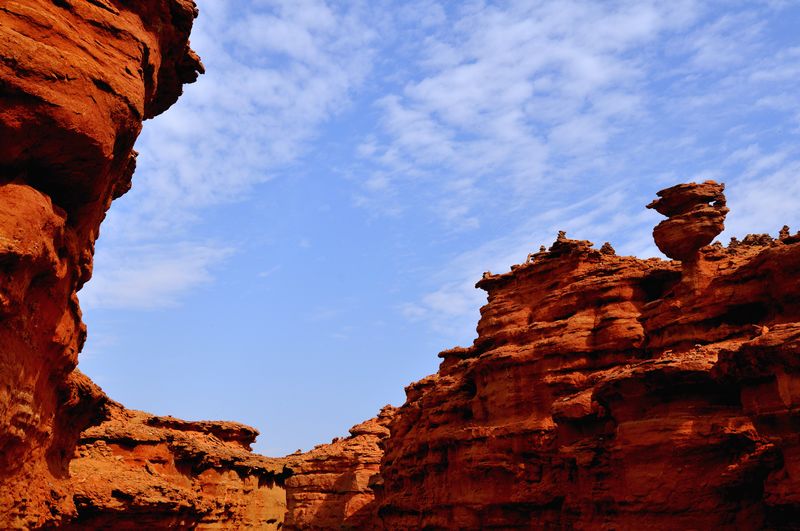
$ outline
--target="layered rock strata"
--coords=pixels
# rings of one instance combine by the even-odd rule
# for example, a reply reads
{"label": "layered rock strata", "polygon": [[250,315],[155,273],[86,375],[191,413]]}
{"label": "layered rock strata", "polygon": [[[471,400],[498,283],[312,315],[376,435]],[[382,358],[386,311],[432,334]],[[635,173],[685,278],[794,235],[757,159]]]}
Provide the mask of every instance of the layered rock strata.
{"label": "layered rock strata", "polygon": [[379,471],[383,452],[383,445],[390,432],[387,426],[393,417],[395,410],[392,406],[385,406],[378,416],[351,428],[349,438],[335,439],[332,443],[318,446],[309,452],[287,456],[286,462],[293,474],[286,482],[287,511],[284,523],[284,529],[320,530],[325,529],[368,529],[374,526],[377,506],[376,494],[382,487]]}
{"label": "layered rock strata", "polygon": [[250,447],[259,433],[251,427],[232,422],[188,421],[129,410],[109,399],[86,378],[87,394],[93,395],[103,422],[84,431],[80,437],[75,458],[70,466],[77,516],[60,526],[66,529],[164,529],[168,528],[229,529],[367,529],[376,526],[377,501],[381,487],[380,468],[384,441],[389,435],[388,425],[396,409],[387,405],[376,417],[351,428],[347,437],[281,458],[268,458],[252,453]]}
{"label": "layered rock strata", "polygon": [[[590,242],[568,239],[562,231],[553,245],[503,275],[486,274],[477,286],[489,292],[473,346],[444,351],[439,372],[407,387],[407,402],[351,429],[351,436],[275,461],[248,454],[249,429],[213,423],[189,423],[111,407],[107,422],[83,433],[79,459],[73,464],[81,526],[127,525],[284,526],[288,529],[378,528],[391,529],[574,528],[578,529],[711,528],[728,529],[791,528],[799,513],[800,439],[798,432],[800,317],[800,235],[783,228],[778,240],[762,234],[704,247],[702,242],[721,232],[724,215],[701,228],[684,227],[694,243],[682,245],[673,235],[666,246],[682,248],[682,262],[616,256],[608,243],[597,251]],[[209,481],[236,467],[236,461],[269,480],[266,489],[248,496],[247,481]],[[660,194],[677,203],[691,203],[712,185],[719,193],[713,201],[724,208],[721,184],[679,185]],[[187,431],[195,449],[185,452]],[[223,458],[235,447],[237,459]]]}
{"label": "layered rock strata", "polygon": [[76,455],[70,466],[78,515],[64,528],[85,530],[98,529],[157,529],[178,528],[279,529],[286,513],[285,480],[291,472],[286,468],[284,460],[267,458],[252,453],[250,447],[259,433],[251,427],[232,422],[190,422],[126,409],[117,403],[105,398],[102,406],[104,421],[81,434]]}
{"label": "layered rock strata", "polygon": [[187,41],[196,10],[192,0],[144,0],[133,2],[118,0],[7,0],[0,4],[0,523],[4,527],[32,527],[56,523],[75,513],[68,481],[68,466],[79,431],[96,417],[95,399],[84,378],[72,373],[86,334],[75,292],[91,277],[93,249],[100,223],[111,202],[129,188],[136,155],[132,147],[144,120],[166,110],[180,96],[182,84],[194,81],[202,67]]}
{"label": "layered rock strata", "polygon": [[608,245],[597,251],[590,242],[567,239],[563,233],[551,248],[503,275],[487,275],[476,285],[488,292],[473,346],[444,351],[439,372],[407,387],[407,401],[395,414],[381,467],[384,489],[374,525],[392,529],[573,529],[734,529],[791,528],[800,516],[800,451],[797,425],[800,421],[800,235],[750,236],[725,248],[718,244],[702,247],[720,233],[725,210],[721,184],[686,184],[663,191],[654,207],[671,218],[654,231],[661,250],[699,266],[687,268],[676,262],[616,256]]}

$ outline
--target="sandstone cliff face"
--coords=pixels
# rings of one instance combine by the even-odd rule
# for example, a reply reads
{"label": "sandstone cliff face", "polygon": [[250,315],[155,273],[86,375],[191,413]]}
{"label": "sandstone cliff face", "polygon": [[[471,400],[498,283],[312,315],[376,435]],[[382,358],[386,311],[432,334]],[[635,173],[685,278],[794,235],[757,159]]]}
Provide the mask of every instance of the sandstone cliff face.
{"label": "sandstone cliff face", "polygon": [[663,251],[684,258],[684,263],[616,256],[608,245],[596,251],[589,242],[569,240],[562,233],[551,248],[503,275],[486,275],[477,285],[488,293],[473,347],[444,351],[439,372],[407,387],[407,402],[395,413],[381,468],[384,490],[376,523],[391,529],[499,528],[576,529],[749,529],[790,527],[800,514],[798,408],[800,401],[800,235],[790,236],[785,228],[778,240],[762,235],[723,246],[702,247],[721,232],[725,209],[721,185],[706,183],[664,190],[654,208],[671,217],[654,232]]}
{"label": "sandstone cliff face", "polygon": [[258,434],[257,430],[238,423],[219,421],[188,421],[129,410],[105,396],[100,389],[86,379],[86,394],[96,397],[94,403],[102,422],[81,432],[75,459],[69,464],[77,516],[60,526],[66,529],[156,529],[175,528],[220,529],[367,529],[376,525],[377,494],[382,486],[379,473],[384,441],[389,435],[388,425],[396,409],[387,405],[376,417],[351,428],[349,437],[281,458],[270,458],[251,453],[250,447]]}
{"label": "sandstone cliff face", "polygon": [[385,406],[378,416],[351,428],[349,437],[335,440],[330,444],[318,446],[309,452],[287,456],[286,463],[293,475],[286,481],[287,512],[284,523],[284,529],[367,529],[375,526],[376,493],[381,487],[379,472],[384,441],[390,435],[387,426],[393,417],[395,410],[392,406]]}
{"label": "sandstone cliff face", "polygon": [[93,248],[101,221],[112,200],[128,190],[135,163],[133,144],[144,120],[163,111],[177,99],[183,83],[194,81],[202,66],[188,45],[188,36],[196,10],[192,0],[144,0],[133,2],[118,0],[6,0],[0,6],[0,523],[5,527],[31,527],[55,523],[74,512],[66,471],[79,431],[96,417],[97,399],[86,379],[72,372],[85,337],[76,292],[91,276]]}
{"label": "sandstone cliff face", "polygon": [[259,432],[247,426],[231,422],[190,422],[168,417],[159,417],[138,411],[127,410],[117,403],[106,399],[103,405],[105,419],[100,425],[88,429],[81,434],[75,459],[70,466],[78,515],[66,529],[161,529],[171,528],[279,529],[286,511],[285,479],[290,473],[282,460],[263,457],[249,451]]}

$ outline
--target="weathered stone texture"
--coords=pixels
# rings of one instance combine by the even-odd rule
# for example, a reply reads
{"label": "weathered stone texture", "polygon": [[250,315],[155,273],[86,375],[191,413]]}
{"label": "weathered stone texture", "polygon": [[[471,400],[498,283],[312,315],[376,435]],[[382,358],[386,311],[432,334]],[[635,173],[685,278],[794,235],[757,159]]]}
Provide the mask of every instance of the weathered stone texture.
{"label": "weathered stone texture", "polygon": [[[800,244],[785,229],[780,240],[753,235],[724,249],[720,244],[703,248],[721,229],[725,209],[721,184],[681,185],[662,192],[655,208],[666,215],[693,213],[680,232],[693,242],[685,247],[669,234],[662,249],[694,263],[691,267],[657,259],[642,260],[594,250],[589,242],[569,240],[562,234],[551,248],[503,275],[486,275],[477,285],[488,293],[474,346],[444,351],[439,372],[407,387],[407,401],[395,414],[381,469],[384,489],[376,523],[389,529],[504,528],[571,529],[751,529],[792,527],[797,520],[800,467],[798,441],[800,302]],[[696,199],[715,202],[714,213],[696,215]]]}
{"label": "weathered stone texture", "polygon": [[67,473],[78,432],[96,417],[94,397],[84,395],[86,379],[72,372],[86,335],[76,293],[91,276],[93,248],[101,222],[111,202],[128,189],[135,162],[133,146],[143,120],[162,112],[178,98],[183,83],[194,81],[203,67],[188,45],[188,35],[197,10],[191,0],[145,0],[134,2],[118,0],[6,0],[0,4],[0,523],[4,527],[34,527],[56,523],[75,514]]}

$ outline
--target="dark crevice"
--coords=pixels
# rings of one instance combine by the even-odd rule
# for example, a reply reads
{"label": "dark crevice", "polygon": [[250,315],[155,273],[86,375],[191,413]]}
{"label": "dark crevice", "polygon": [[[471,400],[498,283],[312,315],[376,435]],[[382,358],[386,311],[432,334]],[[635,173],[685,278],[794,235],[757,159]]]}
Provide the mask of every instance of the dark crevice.
{"label": "dark crevice", "polygon": [[115,15],[120,15],[119,11],[112,6],[108,5],[105,1],[101,0],[87,0],[87,2],[99,8],[109,12]]}
{"label": "dark crevice", "polygon": [[111,86],[106,81],[95,78],[92,78],[92,81],[97,88],[103,91],[111,94],[115,94],[115,92]]}
{"label": "dark crevice", "polygon": [[726,312],[709,322],[714,326],[718,326],[724,324],[735,326],[741,326],[749,324],[757,324],[763,322],[770,313],[769,308],[765,304],[758,302],[732,306]]}
{"label": "dark crevice", "polygon": [[659,271],[644,278],[640,284],[645,294],[645,302],[651,302],[663,298],[680,280],[682,274],[678,271]]}
{"label": "dark crevice", "polygon": [[66,9],[70,11],[74,8],[73,7],[69,1],[65,0],[52,0],[54,5],[58,7]]}

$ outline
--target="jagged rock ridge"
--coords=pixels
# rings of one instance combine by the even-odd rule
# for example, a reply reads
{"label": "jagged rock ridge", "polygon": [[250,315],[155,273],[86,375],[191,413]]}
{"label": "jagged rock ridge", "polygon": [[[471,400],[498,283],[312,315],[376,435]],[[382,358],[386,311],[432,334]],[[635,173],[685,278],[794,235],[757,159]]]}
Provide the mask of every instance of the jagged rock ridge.
{"label": "jagged rock ridge", "polygon": [[[628,529],[709,527],[723,529],[791,528],[799,509],[800,437],[796,429],[800,334],[800,233],[792,236],[785,226],[778,239],[757,234],[723,245],[703,246],[722,230],[725,210],[721,184],[709,183],[681,185],[661,192],[661,197],[685,205],[678,211],[665,207],[666,216],[680,216],[691,245],[666,232],[665,249],[681,249],[682,262],[617,256],[609,243],[596,250],[590,241],[570,240],[562,231],[554,244],[503,275],[486,274],[476,285],[489,293],[473,346],[442,351],[440,372],[408,386],[406,403],[352,429],[350,437],[272,462],[283,467],[276,475],[274,494],[285,488],[286,512],[282,522],[286,529],[372,528],[377,529],[588,528]],[[86,431],[82,439],[103,448],[116,436],[104,426]],[[98,467],[96,449],[77,460],[87,477]],[[236,511],[210,513],[205,523],[235,518]],[[143,477],[142,462],[124,456],[125,467]],[[159,430],[183,425],[179,420],[159,421]],[[685,222],[687,212],[697,214],[699,228]],[[197,427],[195,437],[205,437],[213,430]],[[112,508],[99,496],[96,511]],[[108,461],[108,477],[114,477],[114,462]],[[665,233],[662,224],[654,230],[656,238]],[[195,491],[205,488],[195,475]]]}
{"label": "jagged rock ridge", "polygon": [[308,452],[287,456],[287,465],[293,474],[286,482],[287,510],[284,523],[285,529],[367,529],[375,526],[375,515],[377,508],[376,494],[382,487],[379,474],[384,442],[391,435],[388,427],[397,409],[386,405],[376,417],[351,428],[349,437],[334,440],[331,444],[320,445]]}
{"label": "jagged rock ridge", "polygon": [[78,516],[66,527],[77,529],[160,529],[170,527],[186,528],[224,526],[228,528],[279,529],[286,511],[285,479],[291,474],[284,460],[265,457],[252,453],[250,447],[259,433],[251,427],[232,422],[191,422],[169,417],[158,417],[144,412],[128,410],[110,399],[105,399],[102,404],[105,422],[82,432],[76,455],[70,466]]}

